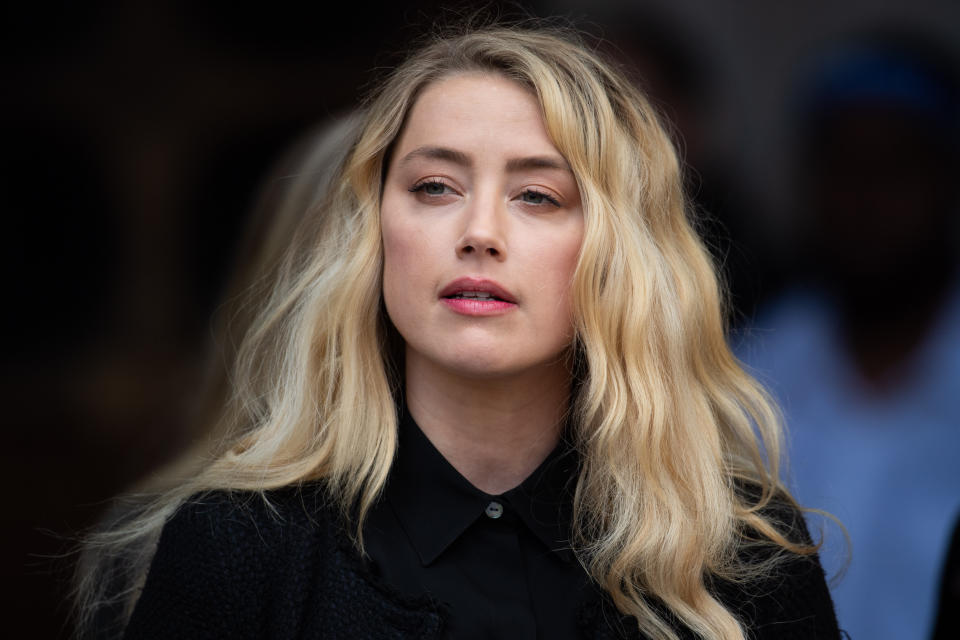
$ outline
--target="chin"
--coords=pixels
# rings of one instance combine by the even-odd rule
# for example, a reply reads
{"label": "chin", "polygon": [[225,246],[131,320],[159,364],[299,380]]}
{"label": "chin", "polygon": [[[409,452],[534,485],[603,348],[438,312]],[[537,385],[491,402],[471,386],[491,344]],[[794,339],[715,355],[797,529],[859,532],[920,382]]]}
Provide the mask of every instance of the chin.
{"label": "chin", "polygon": [[[461,353],[454,358],[441,361],[440,365],[449,370],[452,375],[479,380],[494,380],[502,378],[510,378],[526,374],[543,372],[563,362],[563,355],[540,359],[494,358],[489,349],[481,352]],[[516,356],[516,352],[501,347],[497,350],[503,355]]]}
{"label": "chin", "polygon": [[516,363],[504,362],[500,358],[492,357],[490,353],[459,354],[455,358],[440,362],[442,367],[449,370],[451,374],[462,377],[481,379],[487,380],[514,375],[525,368]]}

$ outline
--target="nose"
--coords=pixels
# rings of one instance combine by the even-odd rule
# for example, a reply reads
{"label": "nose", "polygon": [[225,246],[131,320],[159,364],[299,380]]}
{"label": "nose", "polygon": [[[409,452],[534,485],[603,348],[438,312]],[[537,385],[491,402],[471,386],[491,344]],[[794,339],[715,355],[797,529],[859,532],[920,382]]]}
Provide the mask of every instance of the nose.
{"label": "nose", "polygon": [[482,197],[477,199],[469,206],[464,209],[464,221],[463,232],[457,243],[456,251],[458,258],[464,258],[468,256],[488,256],[502,262],[506,257],[505,227],[504,212],[498,205],[495,198]]}

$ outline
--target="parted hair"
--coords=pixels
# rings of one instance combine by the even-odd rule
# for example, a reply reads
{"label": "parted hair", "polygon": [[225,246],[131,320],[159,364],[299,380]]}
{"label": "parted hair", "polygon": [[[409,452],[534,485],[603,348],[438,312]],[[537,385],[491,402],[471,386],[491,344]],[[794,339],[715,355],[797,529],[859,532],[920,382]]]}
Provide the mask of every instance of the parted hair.
{"label": "parted hair", "polygon": [[[501,74],[529,90],[538,99],[548,135],[572,168],[581,192],[585,231],[571,287],[576,335],[571,360],[570,434],[582,461],[574,498],[574,550],[591,576],[651,639],[676,640],[670,616],[704,638],[730,640],[747,637],[737,617],[712,595],[711,579],[747,581],[776,570],[779,559],[814,549],[788,536],[767,507],[772,499],[793,502],[778,480],[782,437],[778,412],[764,391],[739,365],[726,343],[722,292],[712,261],[692,226],[677,153],[655,109],[634,84],[566,29],[494,25],[435,34],[382,82],[361,107],[358,124],[324,195],[305,201],[278,261],[251,294],[253,311],[230,367],[230,392],[220,410],[216,434],[189,473],[88,537],[78,573],[77,604],[84,625],[108,610],[120,628],[134,605],[160,531],[168,518],[191,494],[212,490],[266,491],[319,480],[350,523],[360,550],[362,520],[385,486],[397,444],[397,398],[403,384],[397,337],[382,303],[381,192],[389,154],[418,95],[433,81],[459,73]],[[761,564],[745,562],[742,547],[759,542],[774,550]]]}

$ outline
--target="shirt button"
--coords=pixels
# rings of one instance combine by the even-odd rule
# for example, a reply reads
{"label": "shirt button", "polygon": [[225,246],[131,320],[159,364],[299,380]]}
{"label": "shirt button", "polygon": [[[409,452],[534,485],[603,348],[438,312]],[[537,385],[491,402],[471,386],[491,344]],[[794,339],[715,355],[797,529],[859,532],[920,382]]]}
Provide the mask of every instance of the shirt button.
{"label": "shirt button", "polygon": [[485,513],[490,519],[496,519],[500,518],[503,513],[503,506],[499,502],[493,501],[486,506]]}

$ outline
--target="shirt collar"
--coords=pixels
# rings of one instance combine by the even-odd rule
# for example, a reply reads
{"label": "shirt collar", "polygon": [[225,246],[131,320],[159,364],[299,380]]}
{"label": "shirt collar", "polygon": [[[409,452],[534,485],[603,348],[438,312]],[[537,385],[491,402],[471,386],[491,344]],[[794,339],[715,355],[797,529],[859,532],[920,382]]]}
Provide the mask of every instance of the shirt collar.
{"label": "shirt collar", "polygon": [[560,443],[530,476],[517,487],[506,492],[503,497],[513,508],[525,525],[552,551],[558,554],[566,561],[572,562],[576,559],[571,549],[570,536],[573,510],[572,505],[576,481],[579,475],[579,458],[574,449],[562,438]]}
{"label": "shirt collar", "polygon": [[496,500],[509,506],[532,533],[548,547],[566,561],[575,561],[569,542],[573,491],[579,470],[576,452],[562,441],[524,482],[500,496],[489,495],[470,484],[437,450],[404,408],[399,423],[398,454],[392,469],[386,493],[387,500],[425,567],[431,564],[481,516],[491,501]]}

